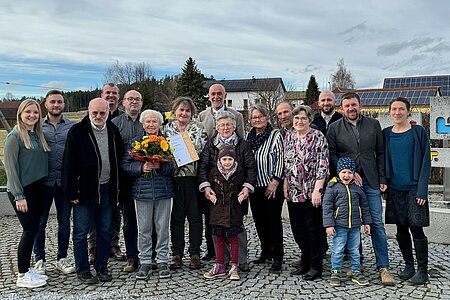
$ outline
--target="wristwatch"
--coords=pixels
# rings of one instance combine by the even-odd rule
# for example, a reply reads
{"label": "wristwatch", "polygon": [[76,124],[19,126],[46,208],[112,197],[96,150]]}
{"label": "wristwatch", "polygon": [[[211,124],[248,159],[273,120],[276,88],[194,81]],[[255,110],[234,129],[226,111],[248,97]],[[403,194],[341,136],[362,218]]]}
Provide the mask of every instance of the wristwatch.
{"label": "wristwatch", "polygon": [[324,189],[322,188],[314,188],[315,191],[319,191],[322,195],[324,193]]}

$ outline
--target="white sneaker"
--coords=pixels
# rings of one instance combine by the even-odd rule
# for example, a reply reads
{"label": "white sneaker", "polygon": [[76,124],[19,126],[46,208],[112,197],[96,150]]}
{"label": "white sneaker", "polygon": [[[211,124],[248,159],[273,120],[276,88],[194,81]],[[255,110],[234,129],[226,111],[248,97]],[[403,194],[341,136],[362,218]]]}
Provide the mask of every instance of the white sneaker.
{"label": "white sneaker", "polygon": [[16,285],[19,287],[31,288],[35,288],[40,287],[46,285],[46,280],[41,279],[34,275],[36,274],[36,273],[30,270],[24,274],[18,274]]}
{"label": "white sneaker", "polygon": [[42,280],[47,280],[48,278],[48,276],[44,274],[40,274],[33,268],[29,268],[29,272],[35,277]]}
{"label": "white sneaker", "polygon": [[36,273],[44,275],[46,272],[46,264],[42,259],[37,262],[36,263],[34,267],[34,268],[36,272]]}
{"label": "white sneaker", "polygon": [[70,274],[75,272],[75,268],[74,266],[70,264],[69,260],[66,258],[61,258],[61,259],[57,261],[56,266],[57,270],[58,270],[64,274]]}

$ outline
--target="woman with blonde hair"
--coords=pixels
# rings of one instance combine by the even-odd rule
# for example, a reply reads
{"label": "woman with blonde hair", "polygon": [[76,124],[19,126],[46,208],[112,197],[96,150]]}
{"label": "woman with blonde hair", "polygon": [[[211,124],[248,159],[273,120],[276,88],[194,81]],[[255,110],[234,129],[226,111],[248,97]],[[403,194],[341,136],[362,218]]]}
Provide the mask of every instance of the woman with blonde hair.
{"label": "woman with blonde hair", "polygon": [[39,224],[43,211],[43,195],[44,179],[47,175],[48,169],[48,153],[50,150],[46,142],[42,131],[41,122],[41,110],[38,102],[31,99],[26,99],[19,105],[17,113],[17,124],[7,136],[5,140],[4,151],[4,160],[7,179],[7,184],[8,196],[19,219],[23,230],[21,238],[18,246],[18,268],[17,287],[33,288],[42,286],[46,284],[47,276],[38,274],[30,267],[30,263],[33,245],[39,228]]}

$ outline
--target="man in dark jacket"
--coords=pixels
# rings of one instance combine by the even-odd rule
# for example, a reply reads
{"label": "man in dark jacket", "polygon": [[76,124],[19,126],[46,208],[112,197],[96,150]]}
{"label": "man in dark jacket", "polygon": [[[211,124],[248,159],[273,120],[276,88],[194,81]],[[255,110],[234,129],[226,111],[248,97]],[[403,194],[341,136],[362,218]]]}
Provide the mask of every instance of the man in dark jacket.
{"label": "man in dark jacket", "polygon": [[[108,120],[108,103],[99,97],[90,101],[88,111],[88,116],[84,117],[82,121],[71,128],[68,135],[63,159],[62,176],[62,187],[65,195],[73,204],[73,237],[74,253],[77,276],[80,281],[89,284],[98,283],[98,281],[111,281],[112,277],[109,272],[107,266],[111,237],[111,223],[112,209],[117,206],[117,201],[119,184],[118,179],[119,165],[124,153],[122,140],[118,128]],[[96,252],[94,264],[98,277],[94,277],[90,271],[87,252],[87,237],[92,219],[95,224],[97,237]]]}
{"label": "man in dark jacket", "polygon": [[319,96],[318,105],[321,111],[315,114],[312,124],[316,125],[319,130],[325,135],[326,135],[329,126],[334,122],[342,118],[342,114],[335,111],[336,100],[333,92],[329,91],[322,91]]}
{"label": "man in dark jacket", "polygon": [[355,93],[352,92],[342,95],[341,108],[345,117],[331,124],[327,133],[330,155],[330,173],[336,174],[337,161],[340,157],[349,156],[356,162],[357,168],[354,177],[356,183],[362,187],[368,199],[372,222],[371,228],[372,242],[375,254],[377,267],[380,273],[381,281],[383,285],[395,285],[395,281],[389,271],[389,260],[386,234],[382,218],[382,207],[381,192],[387,190],[385,174],[385,166],[383,138],[380,123],[376,120],[372,118],[363,116],[361,113],[362,108],[359,95]]}

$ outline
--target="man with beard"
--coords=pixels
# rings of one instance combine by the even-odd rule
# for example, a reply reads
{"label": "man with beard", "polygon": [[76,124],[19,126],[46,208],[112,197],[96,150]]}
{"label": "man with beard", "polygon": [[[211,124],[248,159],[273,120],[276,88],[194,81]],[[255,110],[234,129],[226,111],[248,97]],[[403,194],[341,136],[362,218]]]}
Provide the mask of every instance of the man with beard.
{"label": "man with beard", "polygon": [[[121,224],[121,220],[122,216],[121,211],[119,207],[113,207],[112,224],[112,228],[113,236],[111,241],[110,256],[111,257],[118,261],[122,261],[126,258],[124,253],[121,250],[119,244],[119,239]],[[112,83],[106,83],[102,89],[101,98],[108,102],[108,107],[109,111],[108,118],[109,121],[121,114],[118,108],[119,102],[120,92],[119,88],[116,84]],[[94,227],[92,225],[88,238],[88,249],[89,261],[91,264],[94,260],[95,254],[95,244],[96,240]]]}
{"label": "man with beard", "polygon": [[[108,104],[103,98],[96,98],[90,101],[87,115],[69,130],[63,159],[62,176],[62,187],[67,200],[73,204],[73,241],[74,253],[77,276],[80,281],[87,284],[94,284],[100,281],[104,282],[113,280],[107,266],[112,234],[111,229],[112,210],[117,206],[119,182],[119,167],[124,154],[124,146],[119,130],[112,122],[107,120],[108,116]],[[96,271],[96,278],[90,271],[87,252],[87,236],[92,222],[95,226],[96,234],[96,253],[94,261],[94,267]]]}
{"label": "man with beard", "polygon": [[48,156],[48,175],[45,179],[44,186],[44,211],[39,224],[39,230],[34,243],[33,251],[35,255],[35,270],[40,274],[45,274],[46,270],[45,243],[45,231],[51,207],[54,199],[56,208],[58,227],[58,247],[56,268],[64,274],[69,274],[75,272],[75,269],[67,259],[67,253],[69,244],[70,232],[70,219],[72,207],[70,203],[63,196],[61,185],[61,174],[62,162],[68,131],[75,123],[62,115],[64,108],[64,99],[61,91],[55,90],[50,90],[47,94],[44,104],[48,114],[43,120],[42,129],[44,135],[47,143],[51,150]]}
{"label": "man with beard", "polygon": [[320,109],[320,112],[316,113],[312,122],[312,124],[316,125],[319,130],[325,135],[326,135],[329,125],[343,117],[341,113],[335,111],[336,100],[333,92],[329,91],[322,91],[319,96],[318,105]]}
{"label": "man with beard", "polygon": [[292,104],[288,101],[281,101],[281,102],[277,104],[276,111],[279,123],[280,132],[282,135],[284,137],[288,131],[292,129],[293,123],[293,118],[292,114],[293,108]]}
{"label": "man with beard", "polygon": [[362,187],[369,203],[369,207],[372,220],[371,229],[371,235],[372,243],[376,259],[376,263],[382,285],[395,285],[395,282],[389,270],[389,260],[386,234],[382,218],[382,203],[381,192],[386,191],[385,164],[384,148],[383,137],[380,124],[377,120],[362,115],[361,112],[362,107],[359,95],[350,91],[342,96],[341,107],[344,117],[329,126],[327,134],[330,156],[330,173],[336,173],[337,160],[342,157],[347,156],[351,157],[357,164],[357,168],[354,174],[354,179],[357,184]]}

